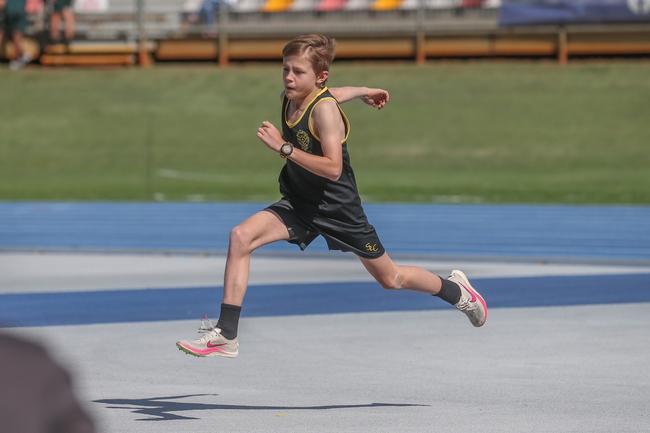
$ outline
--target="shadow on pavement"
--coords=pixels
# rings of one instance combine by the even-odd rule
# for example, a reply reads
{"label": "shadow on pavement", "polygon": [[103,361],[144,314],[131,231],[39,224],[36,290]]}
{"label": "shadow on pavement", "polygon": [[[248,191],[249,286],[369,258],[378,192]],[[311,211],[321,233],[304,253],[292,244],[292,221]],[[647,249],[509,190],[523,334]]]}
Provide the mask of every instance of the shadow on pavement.
{"label": "shadow on pavement", "polygon": [[201,410],[321,410],[388,407],[401,407],[430,406],[422,404],[394,403],[379,403],[344,405],[298,406],[264,406],[252,405],[218,404],[190,403],[171,401],[190,397],[215,396],[219,394],[195,394],[164,397],[156,397],[140,399],[108,399],[94,400],[95,403],[108,404],[107,408],[129,410],[135,413],[147,415],[151,417],[137,419],[137,421],[158,421],[177,420],[198,419],[200,418],[178,415],[172,412],[194,411]]}

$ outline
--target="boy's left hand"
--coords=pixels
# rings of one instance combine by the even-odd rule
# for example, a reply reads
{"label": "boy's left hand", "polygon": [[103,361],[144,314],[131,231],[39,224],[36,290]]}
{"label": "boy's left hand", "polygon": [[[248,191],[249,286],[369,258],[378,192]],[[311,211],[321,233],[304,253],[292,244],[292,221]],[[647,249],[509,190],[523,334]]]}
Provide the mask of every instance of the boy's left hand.
{"label": "boy's left hand", "polygon": [[270,149],[274,151],[279,153],[282,145],[285,141],[282,136],[280,132],[271,122],[267,121],[263,121],[256,134],[259,139]]}
{"label": "boy's left hand", "polygon": [[366,95],[361,96],[361,100],[372,107],[379,109],[383,108],[389,101],[390,97],[388,91],[382,89],[370,88]]}

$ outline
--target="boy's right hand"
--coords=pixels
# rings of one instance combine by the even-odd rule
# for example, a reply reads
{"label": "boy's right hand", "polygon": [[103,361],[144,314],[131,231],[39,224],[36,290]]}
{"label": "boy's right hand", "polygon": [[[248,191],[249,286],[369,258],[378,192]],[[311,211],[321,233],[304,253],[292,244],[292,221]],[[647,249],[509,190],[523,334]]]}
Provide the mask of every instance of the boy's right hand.
{"label": "boy's right hand", "polygon": [[374,108],[381,109],[389,102],[390,98],[388,91],[381,89],[373,88],[369,88],[367,93],[360,98],[363,102]]}
{"label": "boy's right hand", "polygon": [[280,132],[271,122],[267,121],[263,121],[257,132],[257,137],[270,149],[274,151],[279,153],[282,145],[286,140],[284,140]]}

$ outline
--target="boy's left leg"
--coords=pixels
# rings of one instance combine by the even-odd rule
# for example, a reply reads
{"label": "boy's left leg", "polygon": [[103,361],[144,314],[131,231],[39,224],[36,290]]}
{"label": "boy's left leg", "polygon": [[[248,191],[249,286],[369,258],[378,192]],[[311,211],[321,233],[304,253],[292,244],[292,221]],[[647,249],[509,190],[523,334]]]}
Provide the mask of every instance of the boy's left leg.
{"label": "boy's left leg", "polygon": [[386,289],[407,289],[431,294],[439,297],[465,313],[473,325],[478,327],[483,325],[487,318],[487,304],[478,292],[472,286],[463,272],[456,270],[446,279],[436,275],[423,268],[415,266],[401,266],[396,264],[386,252],[381,257],[371,259],[358,256],[360,261],[372,276]]}
{"label": "boy's left leg", "polygon": [[65,26],[64,33],[65,38],[66,42],[70,42],[74,39],[75,31],[75,18],[74,13],[72,7],[65,7],[61,12]]}

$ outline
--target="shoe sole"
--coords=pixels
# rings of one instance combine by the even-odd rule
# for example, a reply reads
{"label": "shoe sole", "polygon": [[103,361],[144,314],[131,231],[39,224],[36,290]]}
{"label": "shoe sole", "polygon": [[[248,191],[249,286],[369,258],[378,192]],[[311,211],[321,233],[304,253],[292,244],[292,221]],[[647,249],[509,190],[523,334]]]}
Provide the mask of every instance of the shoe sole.
{"label": "shoe sole", "polygon": [[462,280],[466,289],[472,293],[480,302],[483,307],[485,312],[485,316],[483,322],[477,325],[472,324],[476,327],[480,327],[486,323],[488,316],[488,309],[487,305],[485,301],[478,291],[473,287],[466,276],[462,271],[458,270],[453,270],[451,275],[455,275],[459,276]]}
{"label": "shoe sole", "polygon": [[206,357],[217,357],[215,356],[230,358],[234,358],[238,356],[238,352],[223,352],[215,351],[208,354],[201,354],[193,352],[191,349],[185,347],[177,341],[176,345],[178,349],[188,355],[201,358]]}

